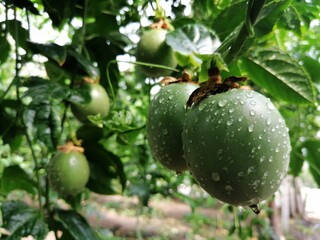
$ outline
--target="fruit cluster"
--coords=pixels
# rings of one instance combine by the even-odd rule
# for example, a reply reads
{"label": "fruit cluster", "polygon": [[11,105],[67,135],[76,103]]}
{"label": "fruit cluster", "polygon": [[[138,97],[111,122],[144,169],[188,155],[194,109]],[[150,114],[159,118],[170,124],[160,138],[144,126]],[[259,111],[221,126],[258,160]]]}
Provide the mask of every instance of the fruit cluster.
{"label": "fruit cluster", "polygon": [[273,195],[287,172],[291,147],[288,130],[284,120],[272,102],[261,94],[252,90],[240,89],[234,89],[208,96],[188,109],[186,109],[186,103],[190,95],[198,86],[192,83],[174,83],[163,87],[152,101],[148,115],[147,130],[148,141],[154,158],[170,169],[179,172],[188,169],[202,188],[214,197],[224,202],[238,206],[253,206]]}

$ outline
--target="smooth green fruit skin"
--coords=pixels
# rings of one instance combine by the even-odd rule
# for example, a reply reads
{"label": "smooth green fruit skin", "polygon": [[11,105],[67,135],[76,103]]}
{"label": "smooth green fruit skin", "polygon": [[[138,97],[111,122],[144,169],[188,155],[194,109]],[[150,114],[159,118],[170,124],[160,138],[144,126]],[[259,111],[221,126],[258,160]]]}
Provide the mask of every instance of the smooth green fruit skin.
{"label": "smooth green fruit skin", "polygon": [[56,191],[62,194],[67,195],[74,195],[82,191],[89,179],[90,171],[89,165],[87,160],[83,153],[73,151],[67,152],[58,151],[51,161],[49,165],[48,174],[51,185]]}
{"label": "smooth green fruit skin", "polygon": [[234,89],[223,93],[209,96],[190,110],[187,115],[182,136],[187,163],[192,174],[202,188],[215,198],[232,205],[241,206],[249,206],[271,197],[276,191],[287,172],[291,147],[288,131],[284,120],[270,100],[257,92],[249,90]]}
{"label": "smooth green fruit skin", "polygon": [[[136,60],[142,62],[156,64],[174,68],[178,65],[171,47],[167,45],[165,41],[167,30],[161,29],[153,29],[143,32],[143,33],[137,47],[136,54]],[[171,70],[159,68],[143,66],[139,66],[140,70],[148,77],[154,77],[167,76],[171,74]]]}
{"label": "smooth green fruit skin", "polygon": [[109,114],[110,104],[110,100],[108,95],[106,91],[101,85],[97,84],[84,84],[80,86],[82,88],[89,93],[90,100],[88,102],[81,104],[71,104],[71,108],[72,112],[77,119],[82,122],[85,123],[89,121],[88,118],[89,115],[96,115],[100,113],[101,117],[105,117]]}
{"label": "smooth green fruit skin", "polygon": [[158,93],[151,102],[149,110],[146,128],[147,132],[147,137],[151,151],[155,159],[162,163],[166,167],[177,172],[181,172],[187,169],[186,162],[183,152],[182,138],[181,137],[186,111],[186,103],[190,95],[198,86],[198,85],[191,83],[175,83],[162,87]]}

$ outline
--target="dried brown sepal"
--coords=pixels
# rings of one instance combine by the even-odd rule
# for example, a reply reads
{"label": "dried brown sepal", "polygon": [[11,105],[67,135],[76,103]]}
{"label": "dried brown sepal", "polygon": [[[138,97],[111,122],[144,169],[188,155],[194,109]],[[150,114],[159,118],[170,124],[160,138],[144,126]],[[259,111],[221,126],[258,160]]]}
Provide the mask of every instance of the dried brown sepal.
{"label": "dried brown sepal", "polygon": [[171,28],[170,24],[165,21],[164,19],[160,19],[159,21],[152,24],[150,26],[151,29],[163,29],[170,30]]}
{"label": "dried brown sepal", "polygon": [[187,108],[191,107],[193,104],[197,104],[208,96],[217,94],[222,93],[234,88],[240,88],[240,86],[239,82],[247,80],[247,78],[245,77],[238,77],[232,76],[228,77],[223,81],[222,81],[219,69],[215,68],[208,70],[208,73],[209,77],[208,81],[200,85],[200,87],[193,92],[190,96],[187,102]]}
{"label": "dried brown sepal", "polygon": [[159,82],[164,85],[168,85],[174,83],[186,82],[191,83],[197,84],[197,83],[192,81],[192,79],[190,75],[187,71],[186,72],[185,70],[179,78],[169,77],[171,76],[165,77]]}
{"label": "dried brown sepal", "polygon": [[[84,148],[81,147],[74,144],[74,143],[70,141],[68,142],[64,145],[60,146],[57,147],[58,150],[61,151],[68,153],[72,151],[79,152],[83,153],[84,152]],[[81,143],[81,140],[80,142],[79,140],[77,144]]]}
{"label": "dried brown sepal", "polygon": [[172,83],[176,83],[179,82],[179,79],[172,77],[167,76],[169,77],[165,77],[159,82],[163,85],[168,85]]}

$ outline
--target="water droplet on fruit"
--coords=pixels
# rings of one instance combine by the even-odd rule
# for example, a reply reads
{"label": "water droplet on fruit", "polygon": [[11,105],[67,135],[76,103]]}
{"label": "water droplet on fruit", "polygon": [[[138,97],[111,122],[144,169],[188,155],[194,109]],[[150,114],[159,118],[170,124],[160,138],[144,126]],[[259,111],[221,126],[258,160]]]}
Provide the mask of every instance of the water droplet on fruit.
{"label": "water droplet on fruit", "polygon": [[245,95],[249,98],[252,98],[253,96],[254,95],[250,92]]}
{"label": "water droplet on fruit", "polygon": [[254,171],[254,167],[252,166],[250,166],[247,170],[247,174],[249,174],[253,172]]}
{"label": "water droplet on fruit", "polygon": [[201,111],[207,106],[204,104],[200,104],[199,107],[199,111]]}
{"label": "water droplet on fruit", "polygon": [[250,113],[251,116],[254,116],[256,112],[253,110],[251,110]]}
{"label": "water droplet on fruit", "polygon": [[230,194],[231,191],[233,191],[233,187],[231,185],[227,185],[226,184],[225,189],[227,192],[227,194]]}
{"label": "water droplet on fruit", "polygon": [[267,125],[270,125],[271,124],[271,120],[268,116],[267,118]]}
{"label": "water droplet on fruit", "polygon": [[271,163],[272,161],[273,163],[273,156],[270,156],[268,161]]}
{"label": "water droplet on fruit", "polygon": [[230,110],[229,108],[229,113],[231,113],[235,111],[234,107],[233,109],[232,107]]}
{"label": "water droplet on fruit", "polygon": [[251,132],[253,132],[253,128],[254,128],[253,124],[250,124],[248,127],[248,131]]}
{"label": "water droplet on fruit", "polygon": [[244,172],[240,171],[238,174],[239,177],[243,177],[244,176]]}
{"label": "water droplet on fruit", "polygon": [[256,102],[253,100],[251,100],[250,103],[253,107],[254,106],[256,105]]}
{"label": "water droplet on fruit", "polygon": [[212,177],[213,181],[219,181],[220,179],[220,175],[218,173],[214,172],[213,174],[212,172]]}
{"label": "water droplet on fruit", "polygon": [[233,124],[233,120],[228,120],[227,123],[228,127],[229,126]]}
{"label": "water droplet on fruit", "polygon": [[164,98],[160,98],[159,101],[160,104],[164,102]]}
{"label": "water droplet on fruit", "polygon": [[240,123],[243,119],[243,116],[240,116],[238,120]]}
{"label": "water droplet on fruit", "polygon": [[163,129],[162,132],[165,136],[166,135],[168,134],[168,130],[167,129]]}
{"label": "water droplet on fruit", "polygon": [[242,100],[240,100],[240,104],[243,105],[246,103]]}
{"label": "water droplet on fruit", "polygon": [[267,108],[271,110],[275,109],[274,108],[274,105],[270,102],[267,103]]}
{"label": "water droplet on fruit", "polygon": [[280,151],[279,147],[276,147],[275,152],[279,153],[278,152]]}
{"label": "water droplet on fruit", "polygon": [[219,100],[218,104],[220,107],[224,107],[227,103],[228,102],[224,99],[220,100]]}

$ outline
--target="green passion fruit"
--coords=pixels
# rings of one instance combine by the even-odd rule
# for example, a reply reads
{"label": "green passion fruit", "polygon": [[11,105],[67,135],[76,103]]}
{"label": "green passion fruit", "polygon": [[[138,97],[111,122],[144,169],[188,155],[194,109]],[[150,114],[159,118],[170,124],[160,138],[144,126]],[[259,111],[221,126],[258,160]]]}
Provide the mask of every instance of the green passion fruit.
{"label": "green passion fruit", "polygon": [[79,86],[83,92],[84,90],[87,94],[88,92],[89,99],[88,101],[82,104],[76,104],[72,103],[71,106],[71,110],[75,117],[80,121],[85,123],[88,122],[88,116],[100,114],[102,116],[100,117],[105,117],[109,114],[110,104],[110,100],[108,95],[106,91],[100,84],[94,83],[86,83]]}
{"label": "green passion fruit", "polygon": [[[178,65],[171,47],[167,45],[165,41],[166,35],[168,31],[164,29],[152,29],[146,31],[142,34],[136,50],[136,60],[142,62],[161,65],[174,68]],[[139,68],[146,76],[151,77],[157,77],[170,75],[172,71],[167,69],[153,67],[143,66],[139,66]]]}
{"label": "green passion fruit", "polygon": [[181,172],[187,169],[186,162],[184,156],[181,135],[186,112],[186,103],[190,95],[199,85],[192,83],[175,83],[162,87],[158,93],[151,102],[149,110],[146,129],[147,133],[147,137],[151,151],[155,159],[162,163],[166,167],[177,172]]}
{"label": "green passion fruit", "polygon": [[182,136],[186,160],[191,173],[202,188],[214,197],[228,204],[239,206],[252,206],[268,198],[274,194],[287,172],[291,147],[288,131],[284,120],[271,101],[264,96],[252,90],[233,89],[226,92],[209,96],[191,108],[187,115]]}
{"label": "green passion fruit", "polygon": [[90,171],[89,165],[87,160],[83,153],[76,151],[68,151],[70,152],[58,151],[54,156],[49,164],[48,173],[49,180],[52,187],[58,192],[65,195],[74,195],[82,191],[89,179]]}

